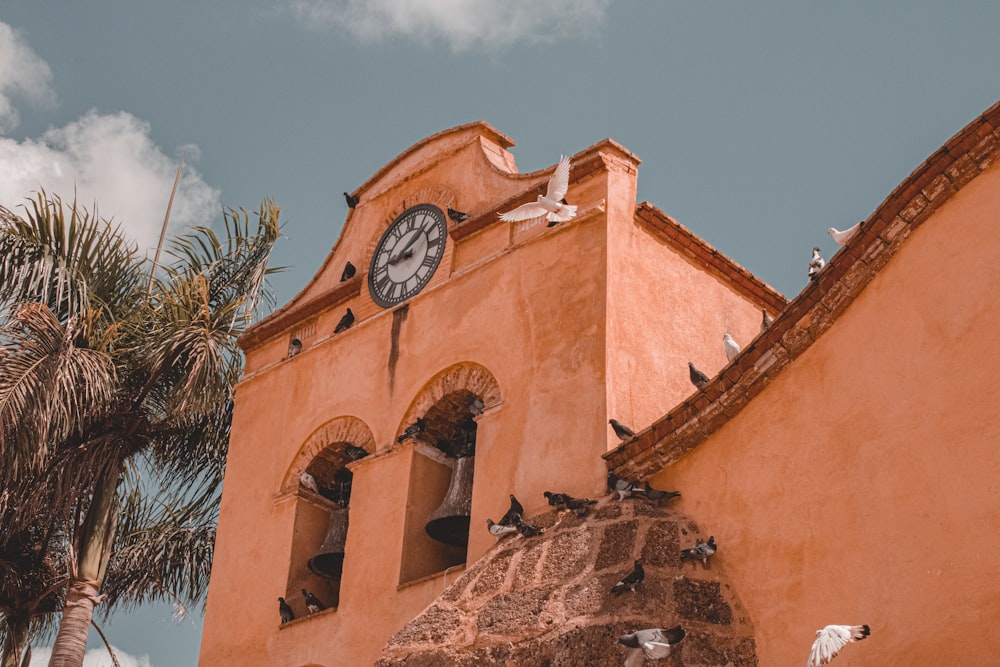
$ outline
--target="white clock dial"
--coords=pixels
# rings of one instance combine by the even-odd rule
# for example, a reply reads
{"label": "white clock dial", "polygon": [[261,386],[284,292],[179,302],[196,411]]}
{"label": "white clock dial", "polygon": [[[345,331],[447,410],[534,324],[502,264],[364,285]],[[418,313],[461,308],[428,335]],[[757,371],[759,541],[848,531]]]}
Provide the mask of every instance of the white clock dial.
{"label": "white clock dial", "polygon": [[391,223],[380,240],[373,255],[368,276],[369,291],[375,303],[383,307],[391,307],[416,295],[430,280],[442,259],[447,238],[447,226],[444,213],[438,207],[428,204],[420,204],[406,210]]}

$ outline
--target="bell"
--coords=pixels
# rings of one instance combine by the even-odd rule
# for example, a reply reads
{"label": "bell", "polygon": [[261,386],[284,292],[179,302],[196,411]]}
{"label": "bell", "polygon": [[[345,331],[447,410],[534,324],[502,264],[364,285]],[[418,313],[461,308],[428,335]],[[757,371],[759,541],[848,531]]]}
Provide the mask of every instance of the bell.
{"label": "bell", "polygon": [[320,576],[331,579],[339,579],[342,573],[348,523],[348,508],[334,507],[330,512],[327,534],[317,553],[307,563],[309,569],[314,573]]}
{"label": "bell", "polygon": [[452,473],[448,490],[442,503],[430,516],[424,528],[429,536],[438,541],[451,546],[467,548],[470,521],[473,477],[475,456],[467,456],[456,460]]}

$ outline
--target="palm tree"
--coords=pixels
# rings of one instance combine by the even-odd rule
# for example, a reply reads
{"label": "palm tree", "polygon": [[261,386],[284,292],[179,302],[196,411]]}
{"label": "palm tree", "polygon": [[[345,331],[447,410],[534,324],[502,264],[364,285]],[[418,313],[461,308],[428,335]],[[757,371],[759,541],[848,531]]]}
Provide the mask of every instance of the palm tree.
{"label": "palm tree", "polygon": [[50,665],[81,665],[95,605],[130,605],[157,598],[192,602],[204,596],[232,407],[232,389],[243,368],[236,340],[267,302],[267,263],[278,234],[279,209],[267,199],[260,206],[255,230],[246,211],[225,209],[223,239],[204,227],[173,240],[167,251],[171,259],[147,285],[149,267],[119,228],[73,203],[67,216],[62,200],[40,193],[22,218],[0,207],[0,351],[0,455],[6,463],[0,473],[1,565],[6,560],[35,575],[30,588],[20,584],[31,578],[0,576],[0,606],[5,618],[5,653],[15,665],[20,646],[40,627],[54,600],[63,606]]}

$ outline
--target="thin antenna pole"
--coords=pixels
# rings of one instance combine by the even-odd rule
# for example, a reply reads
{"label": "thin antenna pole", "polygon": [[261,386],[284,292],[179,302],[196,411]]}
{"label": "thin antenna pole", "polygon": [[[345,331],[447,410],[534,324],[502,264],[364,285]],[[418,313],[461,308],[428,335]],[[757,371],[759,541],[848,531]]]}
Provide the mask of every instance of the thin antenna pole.
{"label": "thin antenna pole", "polygon": [[150,278],[148,286],[147,293],[151,293],[156,269],[157,270],[170,216],[174,199],[178,186],[186,154],[182,153],[181,161],[178,167],[165,215],[158,244],[150,274]]}

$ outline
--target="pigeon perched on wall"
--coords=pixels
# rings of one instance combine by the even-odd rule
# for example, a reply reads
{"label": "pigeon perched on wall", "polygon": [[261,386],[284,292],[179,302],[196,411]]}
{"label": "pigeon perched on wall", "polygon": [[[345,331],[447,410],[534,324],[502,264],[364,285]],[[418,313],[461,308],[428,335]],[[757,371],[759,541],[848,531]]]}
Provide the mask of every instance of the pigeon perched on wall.
{"label": "pigeon perched on wall", "polygon": [[447,214],[450,219],[456,223],[459,224],[469,219],[469,215],[467,213],[453,209],[449,206],[447,209]]}
{"label": "pigeon perched on wall", "polygon": [[347,204],[350,209],[354,209],[358,205],[359,201],[359,197],[345,192],[343,192]]}
{"label": "pigeon perched on wall", "polygon": [[562,157],[548,183],[546,194],[538,196],[537,201],[524,204],[499,216],[501,220],[509,222],[528,220],[544,216],[551,223],[567,221],[576,216],[577,206],[563,203],[568,187],[570,168],[570,162],[569,158]]}
{"label": "pigeon perched on wall", "polygon": [[831,235],[835,242],[842,246],[844,245],[854,237],[860,229],[863,220],[845,231],[839,231],[832,227],[826,231]]}
{"label": "pigeon perched on wall", "polygon": [[334,330],[334,334],[336,334],[346,330],[351,327],[355,320],[355,317],[350,308],[347,308],[345,315],[339,321]]}
{"label": "pigeon perched on wall", "polygon": [[740,347],[730,335],[729,333],[724,333],[723,337],[725,353],[728,361],[732,362],[741,351]]}
{"label": "pigeon perched on wall", "polygon": [[572,497],[564,493],[554,493],[546,490],[543,494],[548,501],[549,505],[554,507],[565,506],[567,501]]}
{"label": "pigeon perched on wall", "polygon": [[617,437],[623,442],[627,442],[635,437],[635,433],[629,428],[615,419],[610,419],[609,423],[612,427]]}
{"label": "pigeon perched on wall", "polygon": [[367,456],[369,452],[364,448],[349,444],[347,444],[345,448],[345,454],[350,461],[356,461]]}
{"label": "pigeon perched on wall", "polygon": [[470,412],[474,416],[479,416],[483,414],[484,408],[484,404],[483,400],[477,397],[472,397],[469,401],[467,406]]}
{"label": "pigeon perched on wall", "polygon": [[343,270],[340,280],[340,282],[344,282],[354,277],[356,273],[356,267],[349,261],[347,261]]}
{"label": "pigeon perched on wall", "polygon": [[597,500],[581,498],[581,499],[570,497],[565,505],[567,509],[572,510],[577,517],[585,517],[589,512],[590,506],[597,504]]}
{"label": "pigeon perched on wall", "polygon": [[627,590],[634,592],[636,586],[640,584],[644,579],[644,571],[640,561],[636,560],[632,571],[612,586],[611,592],[617,594],[621,593]]}
{"label": "pigeon perched on wall", "polygon": [[689,368],[689,374],[691,382],[699,389],[705,386],[709,381],[709,377],[704,373],[695,367],[692,362],[688,362]]}
{"label": "pigeon perched on wall", "polygon": [[771,325],[773,321],[767,312],[766,308],[762,308],[762,315],[761,332],[764,333]]}
{"label": "pigeon perched on wall", "polygon": [[424,418],[417,418],[415,422],[406,427],[402,433],[397,439],[397,442],[402,443],[405,439],[414,438],[423,432],[425,425]]}
{"label": "pigeon perched on wall", "polygon": [[680,496],[680,492],[676,491],[665,491],[652,488],[647,480],[644,484],[645,495],[647,499],[654,502],[658,505],[662,502]]}
{"label": "pigeon perched on wall", "polygon": [[321,602],[318,598],[306,589],[302,588],[301,592],[305,601],[308,610],[310,614],[316,613],[326,609],[326,605]]}
{"label": "pigeon perched on wall", "polygon": [[847,643],[860,641],[867,638],[870,634],[870,627],[866,625],[849,626],[845,625],[829,625],[816,632],[816,639],[812,646],[807,667],[818,667],[830,663]]}
{"label": "pigeon perched on wall", "polygon": [[498,523],[505,526],[514,525],[523,517],[524,510],[523,507],[513,494],[509,494],[510,506],[508,510],[503,516]]}
{"label": "pigeon perched on wall", "polygon": [[288,350],[286,358],[291,358],[299,354],[302,350],[302,345],[301,341],[297,338],[292,338],[289,344]]}
{"label": "pigeon perched on wall", "polygon": [[629,654],[626,660],[626,665],[630,667],[642,664],[643,658],[653,660],[665,658],[670,654],[671,648],[679,643],[685,636],[685,631],[679,625],[669,629],[657,628],[643,629],[620,637],[619,642],[630,649]]}
{"label": "pigeon perched on wall", "polygon": [[710,557],[716,553],[717,547],[714,536],[710,536],[709,540],[703,543],[699,543],[692,548],[681,550],[680,555],[681,560],[692,559],[701,560],[705,569],[709,567],[708,561]]}
{"label": "pigeon perched on wall", "polygon": [[278,597],[279,605],[279,611],[282,623],[285,623],[295,619],[295,615],[290,606],[288,605],[283,597]]}
{"label": "pigeon perched on wall", "polygon": [[520,513],[516,517],[515,528],[525,538],[541,535],[544,531],[542,528],[526,522],[521,518]]}
{"label": "pigeon perched on wall", "polygon": [[813,252],[812,258],[809,264],[808,273],[809,280],[817,280],[819,272],[823,269],[826,263],[824,259],[820,255],[820,247],[814,247],[812,252]]}
{"label": "pigeon perched on wall", "polygon": [[503,525],[494,522],[488,517],[486,521],[488,529],[491,535],[495,536],[498,541],[508,535],[518,532],[516,525]]}
{"label": "pigeon perched on wall", "polygon": [[300,471],[300,482],[303,487],[317,494],[320,494],[316,480],[311,474],[305,471]]}
{"label": "pigeon perched on wall", "polygon": [[619,497],[619,501],[631,496],[635,489],[635,485],[631,482],[618,478],[613,472],[609,472],[607,479],[608,488],[613,492],[617,493]]}

